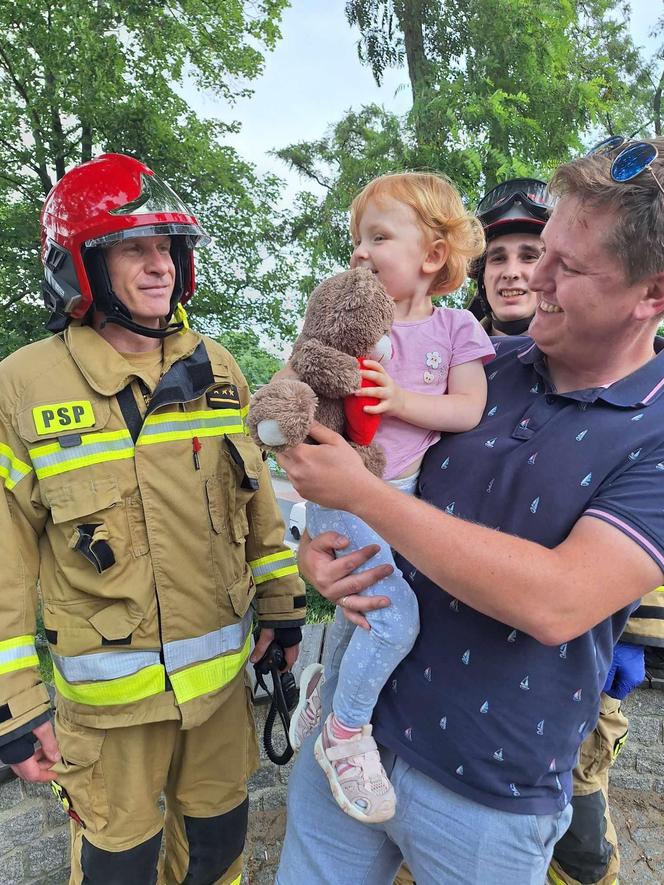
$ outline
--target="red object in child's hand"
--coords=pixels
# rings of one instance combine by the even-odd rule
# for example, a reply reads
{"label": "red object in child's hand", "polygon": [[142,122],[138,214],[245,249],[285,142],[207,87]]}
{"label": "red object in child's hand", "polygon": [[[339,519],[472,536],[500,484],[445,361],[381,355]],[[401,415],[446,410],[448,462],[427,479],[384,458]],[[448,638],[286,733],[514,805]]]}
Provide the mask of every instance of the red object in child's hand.
{"label": "red object in child's hand", "polygon": [[[345,433],[350,440],[359,445],[366,446],[371,443],[381,420],[381,414],[368,414],[363,411],[364,406],[371,405],[376,405],[380,402],[378,398],[367,396],[356,396],[352,394],[344,397],[345,427]],[[369,387],[374,386],[374,382],[362,377],[360,387]],[[359,368],[364,368],[364,358],[358,358]]]}

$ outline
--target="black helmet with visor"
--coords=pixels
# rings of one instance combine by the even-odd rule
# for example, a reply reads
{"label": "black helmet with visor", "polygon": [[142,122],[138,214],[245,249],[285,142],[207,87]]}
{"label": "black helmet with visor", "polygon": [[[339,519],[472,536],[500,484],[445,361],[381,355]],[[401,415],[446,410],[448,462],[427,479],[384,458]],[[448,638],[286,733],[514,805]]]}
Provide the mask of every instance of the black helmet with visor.
{"label": "black helmet with visor", "polygon": [[[483,224],[487,243],[498,237],[514,233],[530,233],[539,235],[544,227],[553,207],[553,200],[549,192],[546,182],[532,178],[517,178],[501,183],[489,191],[480,201],[475,214]],[[493,315],[487,299],[484,283],[484,274],[486,258],[486,252],[472,267],[470,274],[477,282],[477,294],[470,308],[475,313],[478,306],[481,314],[489,319],[493,328],[510,335],[522,334],[527,330],[531,318],[502,322]]]}

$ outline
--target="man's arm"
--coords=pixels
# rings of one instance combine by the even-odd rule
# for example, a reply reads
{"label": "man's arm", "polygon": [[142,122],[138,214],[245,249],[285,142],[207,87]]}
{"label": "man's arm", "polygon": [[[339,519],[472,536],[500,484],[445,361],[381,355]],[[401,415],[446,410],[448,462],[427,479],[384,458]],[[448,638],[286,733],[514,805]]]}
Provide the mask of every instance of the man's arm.
{"label": "man's arm", "polygon": [[328,507],[351,510],[375,529],[389,543],[435,583],[476,610],[530,634],[544,644],[554,645],[570,640],[637,599],[662,581],[662,572],[651,557],[637,544],[611,525],[593,517],[582,517],[564,541],[553,549],[450,516],[419,500],[405,495],[369,474],[354,451],[336,434],[318,424],[310,433],[320,446],[299,446],[278,457],[299,493]]}
{"label": "man's arm", "polygon": [[[286,664],[291,667],[297,659],[306,610],[305,586],[299,576],[295,554],[284,542],[285,528],[276,499],[267,465],[253,441],[244,436],[235,443],[247,452],[252,467],[245,463],[245,471],[250,470],[244,481],[256,489],[245,509],[249,531],[246,540],[246,557],[256,585],[255,607],[259,622],[260,633],[251,658],[252,662],[258,661],[274,638],[278,639],[284,648]],[[245,415],[249,402],[249,393],[247,382],[233,359],[232,372],[238,387],[241,406]]]}
{"label": "man's arm", "polygon": [[[35,642],[36,618],[36,588],[39,559],[39,539],[46,517],[46,511],[38,502],[39,496],[35,489],[35,478],[29,456],[8,417],[0,414],[0,569],[2,592],[0,596],[0,758],[13,766],[17,774],[27,780],[39,781],[53,779],[47,770],[58,758],[57,747],[50,722],[50,699],[40,677]],[[43,741],[42,748],[34,752],[34,736]],[[4,403],[10,402],[10,397],[5,394]]]}

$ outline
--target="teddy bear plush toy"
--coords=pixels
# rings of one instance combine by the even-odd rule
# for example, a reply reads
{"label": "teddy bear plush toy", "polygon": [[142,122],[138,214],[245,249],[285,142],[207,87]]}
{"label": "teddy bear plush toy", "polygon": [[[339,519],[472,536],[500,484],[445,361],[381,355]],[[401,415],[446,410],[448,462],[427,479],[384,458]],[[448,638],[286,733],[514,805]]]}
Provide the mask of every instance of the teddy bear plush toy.
{"label": "teddy bear plush toy", "polygon": [[247,420],[251,435],[260,446],[269,451],[278,452],[303,442],[314,418],[335,431],[344,435],[359,453],[368,469],[381,477],[385,462],[382,449],[371,441],[380,417],[363,413],[363,406],[377,399],[353,396],[363,380],[359,372],[364,357],[386,362],[391,356],[390,331],[394,315],[394,304],[373,272],[363,267],[341,273],[322,282],[309,297],[302,331],[295,343],[289,364],[300,380],[278,378],[259,389],[252,399]]}

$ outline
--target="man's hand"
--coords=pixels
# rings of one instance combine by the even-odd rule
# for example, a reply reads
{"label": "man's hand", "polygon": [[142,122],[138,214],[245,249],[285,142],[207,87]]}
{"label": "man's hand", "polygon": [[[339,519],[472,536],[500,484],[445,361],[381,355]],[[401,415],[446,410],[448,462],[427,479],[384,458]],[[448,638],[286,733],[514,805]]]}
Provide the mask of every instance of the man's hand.
{"label": "man's hand", "polygon": [[[264,655],[271,642],[274,641],[275,635],[274,629],[268,628],[262,628],[260,632],[253,651],[250,657],[250,662],[253,664],[257,663]],[[284,657],[287,669],[291,670],[299,655],[300,644],[284,649]]]}
{"label": "man's hand", "polygon": [[356,396],[373,397],[379,400],[378,404],[364,407],[364,412],[371,414],[381,414],[399,416],[403,408],[404,392],[378,361],[365,359],[364,364],[365,368],[359,370],[362,377],[374,383],[375,387],[363,387],[354,392]]}
{"label": "man's hand", "polygon": [[611,697],[623,701],[631,692],[635,688],[643,682],[645,678],[644,647],[619,641],[615,647],[612,661],[603,690],[607,694]]}
{"label": "man's hand", "polygon": [[360,457],[341,436],[318,422],[313,422],[308,434],[320,445],[301,444],[276,455],[277,461],[288,474],[290,481],[302,497],[333,509],[352,510],[353,500],[362,495],[363,490],[375,482],[382,487],[382,481],[367,471]]}
{"label": "man's hand", "polygon": [[366,629],[370,627],[363,613],[391,605],[386,596],[364,597],[355,595],[393,573],[393,568],[385,563],[359,573],[354,572],[357,568],[370,560],[379,550],[378,545],[369,545],[344,556],[336,557],[334,552],[343,550],[349,543],[348,538],[334,532],[324,532],[312,540],[305,531],[299,544],[299,564],[301,572],[325,598],[342,607],[346,618],[353,623]]}
{"label": "man's hand", "polygon": [[25,781],[35,783],[48,783],[58,776],[50,770],[61,758],[52,724],[50,721],[37,726],[32,732],[41,744],[32,756],[22,762],[10,765],[16,776]]}

